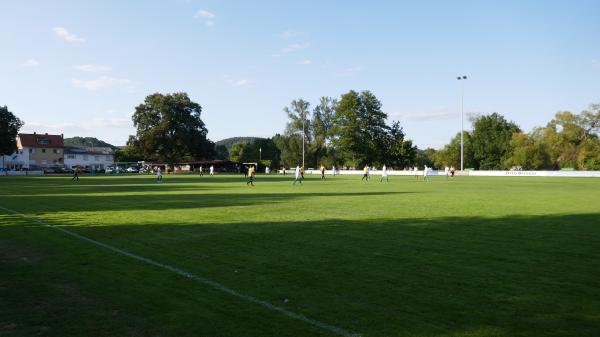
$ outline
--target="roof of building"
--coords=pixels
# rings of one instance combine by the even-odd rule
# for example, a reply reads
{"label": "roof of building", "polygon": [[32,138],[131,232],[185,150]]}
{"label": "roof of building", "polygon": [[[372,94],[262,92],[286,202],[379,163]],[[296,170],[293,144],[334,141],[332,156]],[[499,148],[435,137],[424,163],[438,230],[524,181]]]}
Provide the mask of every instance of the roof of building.
{"label": "roof of building", "polygon": [[114,153],[113,149],[109,147],[76,147],[66,146],[64,152],[66,154],[73,154],[96,155],[113,155]]}
{"label": "roof of building", "polygon": [[63,136],[61,135],[37,134],[38,133],[30,134],[23,134],[18,135],[22,147],[43,148],[60,148],[64,147]]}

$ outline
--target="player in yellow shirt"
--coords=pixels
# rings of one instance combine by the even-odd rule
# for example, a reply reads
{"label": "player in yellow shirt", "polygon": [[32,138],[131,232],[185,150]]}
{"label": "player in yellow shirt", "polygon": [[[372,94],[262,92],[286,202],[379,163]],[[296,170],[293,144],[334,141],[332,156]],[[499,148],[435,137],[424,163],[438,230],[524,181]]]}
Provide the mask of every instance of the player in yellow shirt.
{"label": "player in yellow shirt", "polygon": [[254,166],[250,166],[248,170],[248,173],[247,178],[248,176],[247,185],[249,185],[254,186],[253,182],[255,173],[255,169]]}
{"label": "player in yellow shirt", "polygon": [[369,179],[369,168],[366,164],[363,170],[363,176],[361,180],[365,180],[368,181]]}

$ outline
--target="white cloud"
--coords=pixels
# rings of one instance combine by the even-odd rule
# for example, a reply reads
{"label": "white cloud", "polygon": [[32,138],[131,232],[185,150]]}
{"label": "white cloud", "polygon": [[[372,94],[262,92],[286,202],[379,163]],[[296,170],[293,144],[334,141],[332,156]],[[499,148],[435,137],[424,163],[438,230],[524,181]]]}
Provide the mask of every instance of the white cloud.
{"label": "white cloud", "polygon": [[117,88],[131,90],[129,89],[133,89],[133,82],[128,79],[120,79],[106,76],[102,76],[96,79],[91,80],[71,79],[72,84],[76,87],[94,91],[105,89]]}
{"label": "white cloud", "polygon": [[280,34],[280,37],[286,39],[298,37],[303,37],[308,35],[308,33],[304,32],[288,30],[287,30]]}
{"label": "white cloud", "polygon": [[206,26],[211,27],[215,25],[214,19],[217,18],[215,14],[206,10],[199,10],[194,14],[193,18],[202,20]]}
{"label": "white cloud", "polygon": [[416,121],[435,120],[443,120],[459,118],[460,114],[455,110],[450,110],[445,107],[441,106],[439,107],[435,107],[428,111],[414,112],[396,112],[388,113],[389,118],[399,118],[402,120],[412,120]]}
{"label": "white cloud", "polygon": [[354,76],[355,75],[362,70],[362,68],[358,66],[354,67],[352,67],[339,70],[333,73],[335,76],[344,77]]}
{"label": "white cloud", "polygon": [[310,46],[310,44],[306,42],[304,43],[296,43],[292,44],[287,47],[281,49],[281,53],[288,53],[293,52],[304,49]]}
{"label": "white cloud", "polygon": [[205,10],[200,10],[195,13],[194,18],[212,19],[216,17],[216,15],[215,14]]}
{"label": "white cloud", "polygon": [[311,65],[312,63],[313,62],[309,59],[307,59],[300,61],[299,64],[302,65]]}
{"label": "white cloud", "polygon": [[116,129],[131,128],[133,124],[131,118],[120,117],[118,118],[94,118],[90,120],[79,123],[57,123],[53,124],[27,123],[25,130],[39,131],[42,130],[45,132],[52,133],[77,134],[77,132],[88,131],[93,131],[101,128]]}
{"label": "white cloud", "polygon": [[87,72],[106,72],[111,70],[112,68],[109,66],[103,65],[86,64],[82,65],[74,65],[73,68],[74,69]]}
{"label": "white cloud", "polygon": [[234,80],[229,77],[229,76],[224,76],[223,79],[225,82],[232,86],[236,87],[249,85],[257,83],[257,81],[253,79],[244,79]]}
{"label": "white cloud", "polygon": [[53,27],[52,29],[57,36],[68,42],[85,42],[85,39],[78,36],[74,34],[69,32],[66,28],[62,27]]}
{"label": "white cloud", "polygon": [[280,54],[274,53],[276,54],[272,54],[270,55],[274,58],[278,58],[281,57],[281,54]]}
{"label": "white cloud", "polygon": [[242,86],[246,85],[255,84],[256,82],[255,80],[249,79],[241,79],[236,81],[231,85],[236,86]]}
{"label": "white cloud", "polygon": [[21,64],[20,63],[20,67],[37,67],[41,64],[38,61],[32,58],[33,59],[28,59],[28,60]]}

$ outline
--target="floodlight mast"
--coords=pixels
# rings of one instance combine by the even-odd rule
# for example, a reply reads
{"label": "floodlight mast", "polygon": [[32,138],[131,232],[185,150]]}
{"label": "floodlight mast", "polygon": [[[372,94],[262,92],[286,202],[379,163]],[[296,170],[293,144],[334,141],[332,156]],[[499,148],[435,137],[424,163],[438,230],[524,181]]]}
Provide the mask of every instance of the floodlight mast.
{"label": "floodlight mast", "polygon": [[460,168],[461,172],[464,171],[464,135],[463,137],[464,131],[464,82],[467,78],[467,76],[463,75],[457,77],[457,80],[461,81],[461,132],[460,136],[461,140],[461,163]]}
{"label": "floodlight mast", "polygon": [[303,126],[302,135],[302,166],[304,169],[305,165],[305,114],[303,111],[302,116],[302,128]]}

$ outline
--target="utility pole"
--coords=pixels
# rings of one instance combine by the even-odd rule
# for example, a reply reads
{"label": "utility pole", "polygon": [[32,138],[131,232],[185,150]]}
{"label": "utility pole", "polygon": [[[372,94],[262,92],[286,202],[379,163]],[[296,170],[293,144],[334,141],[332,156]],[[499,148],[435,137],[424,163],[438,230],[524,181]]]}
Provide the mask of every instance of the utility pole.
{"label": "utility pole", "polygon": [[457,80],[461,81],[461,135],[460,133],[461,139],[461,149],[460,153],[461,157],[461,164],[460,166],[461,172],[464,171],[464,135],[463,137],[464,131],[464,82],[467,78],[467,76],[463,75],[464,76],[459,76],[458,75]]}

